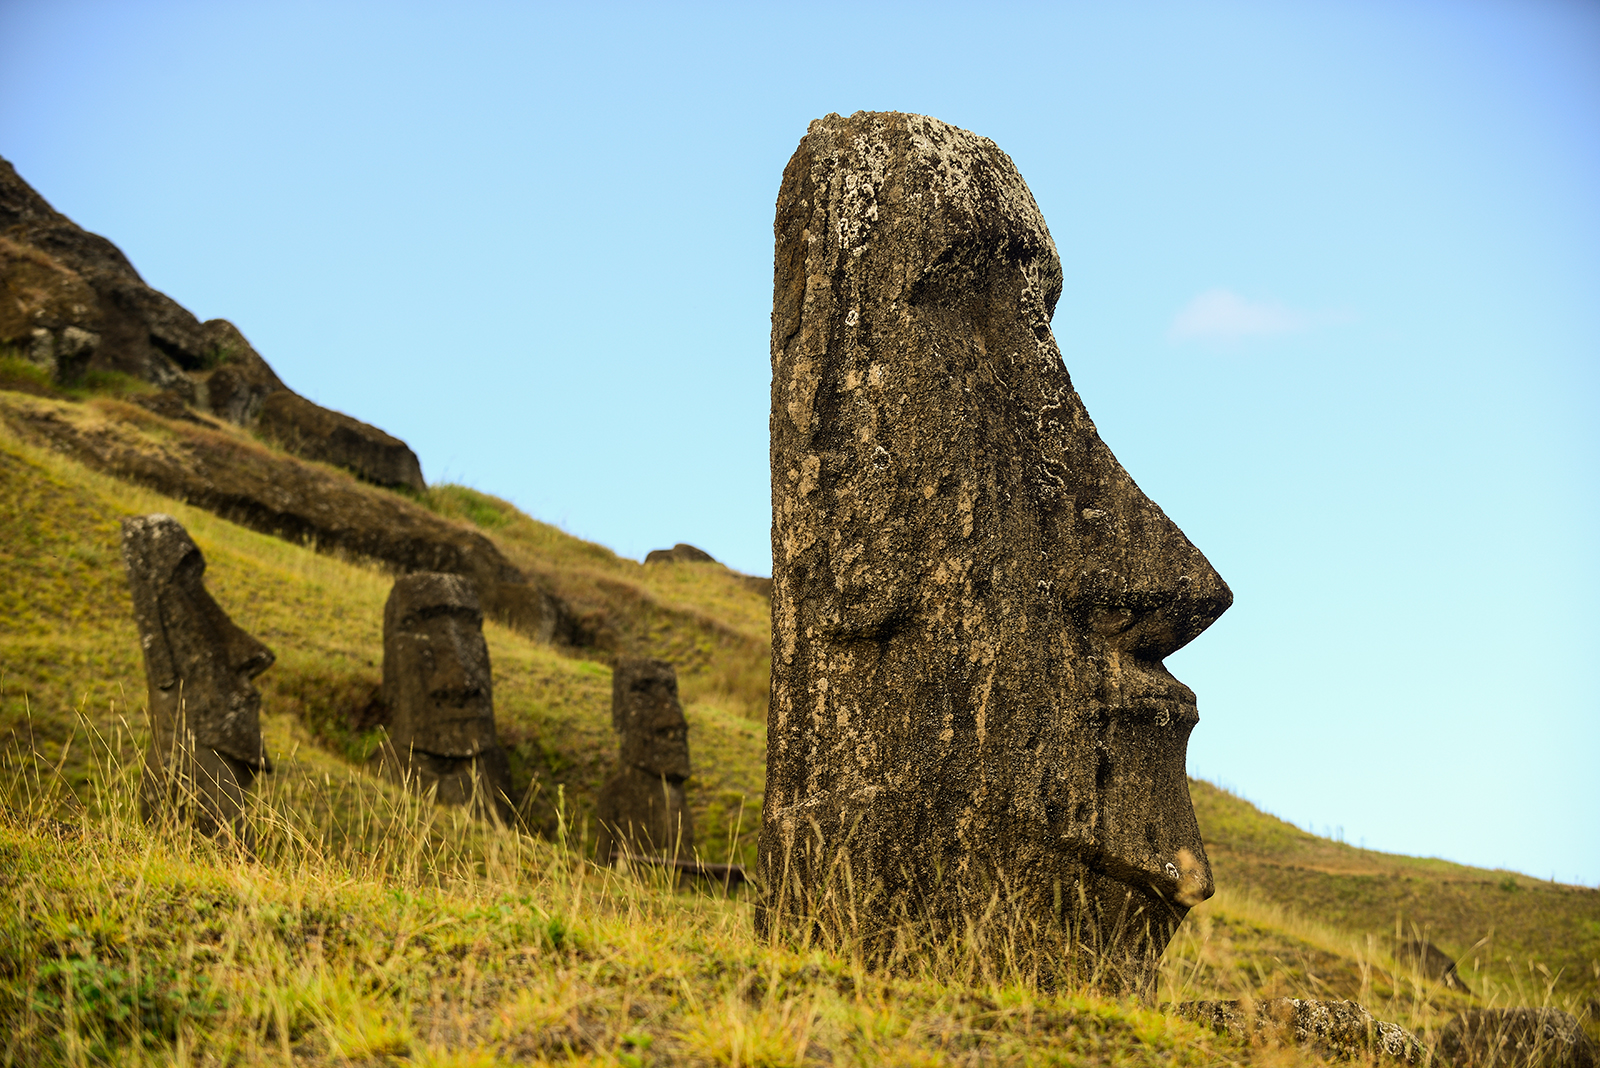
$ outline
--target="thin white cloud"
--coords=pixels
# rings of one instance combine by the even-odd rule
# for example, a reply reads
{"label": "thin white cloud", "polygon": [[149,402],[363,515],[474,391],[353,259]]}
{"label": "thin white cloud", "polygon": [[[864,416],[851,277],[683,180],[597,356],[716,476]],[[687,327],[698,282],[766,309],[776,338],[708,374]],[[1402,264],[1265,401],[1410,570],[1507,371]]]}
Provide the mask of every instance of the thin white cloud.
{"label": "thin white cloud", "polygon": [[1277,303],[1250,301],[1224,288],[1210,290],[1196,297],[1177,314],[1169,331],[1169,339],[1176,341],[1200,340],[1233,344],[1245,338],[1281,335],[1301,331],[1331,321],[1330,317],[1297,311]]}

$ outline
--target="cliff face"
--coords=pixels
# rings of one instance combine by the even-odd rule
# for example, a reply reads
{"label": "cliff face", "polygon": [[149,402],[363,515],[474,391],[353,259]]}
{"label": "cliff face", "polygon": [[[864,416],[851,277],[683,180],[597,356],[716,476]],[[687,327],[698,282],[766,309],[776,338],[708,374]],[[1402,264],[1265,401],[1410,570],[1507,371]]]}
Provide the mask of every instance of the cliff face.
{"label": "cliff face", "polygon": [[[124,254],[108,239],[88,232],[57,211],[18,175],[12,164],[0,158],[0,346],[12,349],[63,385],[81,381],[91,371],[117,371],[156,387],[166,409],[185,407],[263,432],[281,446],[304,457],[341,466],[370,482],[420,491],[425,487],[419,462],[405,442],[358,420],[313,404],[290,391],[234,325],[221,318],[202,322],[175,301],[146,284]],[[271,409],[266,426],[260,426],[264,409]]]}

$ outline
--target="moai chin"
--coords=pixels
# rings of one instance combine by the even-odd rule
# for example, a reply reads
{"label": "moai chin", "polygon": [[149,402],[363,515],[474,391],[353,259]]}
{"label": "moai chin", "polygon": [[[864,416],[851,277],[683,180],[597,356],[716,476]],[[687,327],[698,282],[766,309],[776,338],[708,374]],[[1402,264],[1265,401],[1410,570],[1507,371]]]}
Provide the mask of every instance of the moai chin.
{"label": "moai chin", "polygon": [[602,786],[597,805],[599,828],[596,857],[605,864],[621,853],[666,855],[686,861],[694,856],[693,820],[686,804],[684,782],[692,774],[687,736],[688,726],[678,696],[676,673],[669,663],[646,659],[621,659],[614,668],[612,717],[620,742],[618,769]]}
{"label": "moai chin", "polygon": [[1140,987],[1188,907],[1212,894],[1212,878],[1188,793],[1184,753],[1197,716],[1195,698],[1162,664],[1228,608],[1233,595],[1201,553],[1137,486],[1101,440],[1071,382],[1049,324],[1064,279],[1056,248],[1032,195],[1010,159],[991,141],[928,117],[888,112],[814,121],[785,170],[777,203],[772,343],[773,658],[760,858],[765,896],[757,909],[758,930],[824,930],[886,946],[905,925],[1015,945],[1013,959],[1048,982],[1083,977]]}
{"label": "moai chin", "polygon": [[189,816],[203,833],[213,835],[228,828],[247,844],[250,836],[240,821],[246,795],[257,773],[270,770],[259,726],[260,695],[251,680],[273,664],[274,654],[235,624],[207,591],[204,582],[205,558],[181,524],[170,515],[152,514],[123,520],[121,542],[145,664],[152,735],[144,761],[140,793],[140,814],[147,823],[166,815]]}
{"label": "moai chin", "polygon": [[474,804],[480,813],[511,822],[509,762],[496,737],[489,652],[482,631],[482,611],[470,580],[455,574],[419,572],[397,578],[384,608],[383,696],[390,714],[388,743],[380,756],[387,774],[423,792],[432,790],[441,804]]}

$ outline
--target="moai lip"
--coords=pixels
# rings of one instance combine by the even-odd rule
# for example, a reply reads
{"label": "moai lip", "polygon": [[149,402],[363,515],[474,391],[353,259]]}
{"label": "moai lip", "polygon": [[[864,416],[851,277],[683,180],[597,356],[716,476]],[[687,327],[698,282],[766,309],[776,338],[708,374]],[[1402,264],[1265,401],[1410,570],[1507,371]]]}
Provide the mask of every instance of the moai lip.
{"label": "moai lip", "polygon": [[167,816],[191,817],[202,832],[214,835],[226,828],[248,841],[241,819],[245,797],[257,773],[270,770],[259,727],[260,695],[251,680],[274,663],[273,653],[235,624],[204,586],[205,559],[185,529],[171,515],[153,514],[123,520],[122,547],[145,664],[152,737],[145,756],[140,795],[141,816],[148,822]]}
{"label": "moai lip", "polygon": [[483,613],[471,581],[457,574],[418,572],[397,578],[384,609],[383,697],[390,714],[387,745],[380,756],[385,772],[423,792],[432,790],[441,804],[472,804],[508,823],[511,819],[509,764],[495,731],[492,678],[488,648],[482,632]]}
{"label": "moai lip", "polygon": [[925,116],[860,112],[814,121],[785,170],[777,203],[772,343],[773,660],[757,927],[762,931],[823,932],[867,946],[889,946],[908,926],[1017,946],[1015,961],[1047,981],[1084,978],[1141,987],[1186,909],[1212,894],[1212,878],[1188,793],[1184,760],[1197,702],[1162,662],[1210,625],[1233,600],[1227,585],[1172,521],[1141,491],[1101,440],[1070,379],[1049,325],[1064,279],[1056,247],[1029,189],[1010,159],[991,141]]}
{"label": "moai lip", "polygon": [[675,669],[663,660],[620,659],[613,671],[613,725],[619,736],[619,767],[603,785],[596,805],[600,828],[596,857],[605,864],[621,853],[661,855],[685,859],[693,857],[694,831],[683,784],[692,773],[687,735],[688,725],[679,700]]}

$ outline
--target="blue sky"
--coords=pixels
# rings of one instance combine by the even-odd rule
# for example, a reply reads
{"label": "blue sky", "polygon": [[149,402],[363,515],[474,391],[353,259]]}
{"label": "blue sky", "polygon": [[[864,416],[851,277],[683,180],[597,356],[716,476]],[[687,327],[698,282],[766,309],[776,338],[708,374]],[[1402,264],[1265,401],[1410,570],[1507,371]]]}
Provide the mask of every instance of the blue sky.
{"label": "blue sky", "polygon": [[772,207],[783,165],[812,117],[861,109],[921,111],[996,139],[1029,180],[1062,252],[1067,283],[1054,326],[1076,385],[1112,450],[1229,579],[1238,603],[1170,665],[1201,698],[1190,771],[1225,782],[1280,816],[1372,846],[1600,885],[1600,702],[1593,677],[1600,619],[1600,4],[1545,0],[1045,5],[622,5],[0,1],[0,152],[59,209],[118,243],[148,280],[199,314],[233,319],[294,389],[405,437],[432,479],[466,482],[630,556],[685,540],[748,572],[769,572],[767,430]]}

